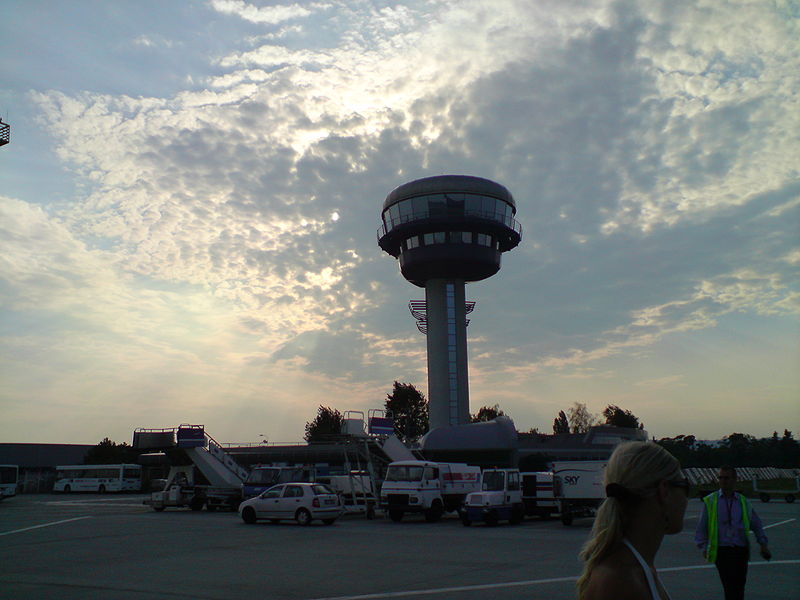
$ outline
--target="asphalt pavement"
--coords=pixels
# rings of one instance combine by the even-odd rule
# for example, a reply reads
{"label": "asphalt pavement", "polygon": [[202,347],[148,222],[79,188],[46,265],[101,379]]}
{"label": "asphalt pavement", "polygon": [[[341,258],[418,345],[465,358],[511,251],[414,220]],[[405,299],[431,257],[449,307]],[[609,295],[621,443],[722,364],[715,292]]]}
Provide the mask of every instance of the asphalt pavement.
{"label": "asphalt pavement", "polygon": [[[574,599],[574,581],[582,568],[576,556],[591,527],[591,519],[576,520],[572,527],[564,527],[559,520],[529,519],[518,525],[464,527],[454,516],[433,524],[408,515],[400,524],[381,517],[371,521],[361,516],[345,516],[330,527],[317,523],[305,528],[292,523],[246,525],[233,513],[168,509],[160,514],[141,504],[143,495],[22,495],[0,502],[0,598],[15,600],[57,598],[61,600],[113,599],[282,600],[359,600],[397,598],[412,600],[533,599]],[[758,558],[750,564],[747,597],[764,600],[797,598],[800,584],[800,503],[753,503],[768,528],[774,559],[768,563]],[[715,569],[705,563],[691,541],[701,506],[699,499],[689,502],[684,532],[666,538],[656,562],[662,579],[674,600],[723,598]]]}

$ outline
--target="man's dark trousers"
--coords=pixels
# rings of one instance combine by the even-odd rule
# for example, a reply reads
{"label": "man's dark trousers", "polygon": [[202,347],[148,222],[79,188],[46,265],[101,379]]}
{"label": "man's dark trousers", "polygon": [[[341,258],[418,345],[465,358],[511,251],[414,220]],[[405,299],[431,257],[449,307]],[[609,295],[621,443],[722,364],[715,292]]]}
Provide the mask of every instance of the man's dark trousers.
{"label": "man's dark trousers", "polygon": [[744,600],[744,592],[747,574],[749,552],[747,547],[738,547],[720,546],[717,553],[716,566],[718,571],[724,588],[725,600]]}

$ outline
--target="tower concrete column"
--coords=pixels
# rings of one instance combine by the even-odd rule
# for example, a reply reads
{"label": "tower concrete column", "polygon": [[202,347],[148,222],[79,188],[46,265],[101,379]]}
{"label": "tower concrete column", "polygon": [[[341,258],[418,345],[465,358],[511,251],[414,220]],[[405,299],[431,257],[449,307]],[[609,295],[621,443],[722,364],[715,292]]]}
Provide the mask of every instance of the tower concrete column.
{"label": "tower concrete column", "polygon": [[437,279],[426,281],[427,344],[429,415],[431,429],[443,426],[463,424],[469,422],[468,366],[466,324],[465,283],[463,279]]}

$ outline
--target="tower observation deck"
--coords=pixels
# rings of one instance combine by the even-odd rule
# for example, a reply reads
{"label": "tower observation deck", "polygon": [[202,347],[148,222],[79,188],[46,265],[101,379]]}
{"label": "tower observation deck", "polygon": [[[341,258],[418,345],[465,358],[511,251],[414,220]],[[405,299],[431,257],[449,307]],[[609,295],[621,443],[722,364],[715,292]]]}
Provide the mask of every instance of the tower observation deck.
{"label": "tower observation deck", "polygon": [[465,302],[465,283],[489,278],[500,270],[501,254],[516,247],[521,240],[521,227],[515,219],[516,205],[511,194],[504,186],[483,178],[460,175],[444,175],[416,180],[399,186],[387,196],[382,208],[382,224],[378,231],[378,245],[386,252],[399,260],[401,273],[408,281],[426,290],[425,307],[415,306],[417,313],[423,314],[427,336],[428,384],[431,428],[467,423],[469,418],[468,378],[466,333],[466,314],[475,304]]}

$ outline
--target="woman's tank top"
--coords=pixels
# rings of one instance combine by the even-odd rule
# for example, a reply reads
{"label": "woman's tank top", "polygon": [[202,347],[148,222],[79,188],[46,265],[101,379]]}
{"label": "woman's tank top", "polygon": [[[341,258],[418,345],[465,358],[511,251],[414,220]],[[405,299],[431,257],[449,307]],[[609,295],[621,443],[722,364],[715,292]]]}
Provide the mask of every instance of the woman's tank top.
{"label": "woman's tank top", "polygon": [[[657,575],[654,576],[654,574],[643,558],[630,542],[626,539],[622,540],[627,547],[628,547],[643,569],[646,579],[650,589],[652,600],[661,600],[656,583],[657,579]],[[666,600],[672,600],[665,588],[664,589],[667,596]]]}

